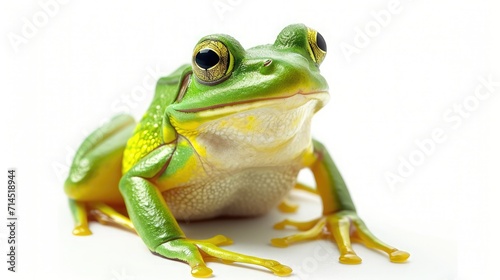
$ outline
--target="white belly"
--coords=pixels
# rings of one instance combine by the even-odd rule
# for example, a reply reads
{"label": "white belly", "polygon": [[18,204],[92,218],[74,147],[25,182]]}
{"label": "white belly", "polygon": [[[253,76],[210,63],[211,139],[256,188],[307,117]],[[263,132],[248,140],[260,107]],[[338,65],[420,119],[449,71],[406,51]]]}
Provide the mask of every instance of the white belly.
{"label": "white belly", "polygon": [[177,188],[164,192],[164,197],[172,212],[176,219],[185,220],[183,221],[206,219],[221,216],[253,216],[263,214],[267,212],[277,205],[281,200],[293,187],[296,182],[296,178],[299,170],[299,166],[287,166],[268,168],[264,167],[245,170],[234,174],[220,174],[207,179],[193,186]]}
{"label": "white belly", "polygon": [[282,100],[263,101],[261,106],[235,113],[203,123],[196,130],[181,136],[191,143],[197,155],[203,155],[198,158],[197,167],[189,181],[180,186],[163,192],[163,196],[176,219],[185,220],[196,220],[222,216],[252,216],[262,214],[275,207],[294,186],[298,173],[303,166],[302,159],[304,154],[312,152],[310,129],[311,120],[319,101],[298,95]]}

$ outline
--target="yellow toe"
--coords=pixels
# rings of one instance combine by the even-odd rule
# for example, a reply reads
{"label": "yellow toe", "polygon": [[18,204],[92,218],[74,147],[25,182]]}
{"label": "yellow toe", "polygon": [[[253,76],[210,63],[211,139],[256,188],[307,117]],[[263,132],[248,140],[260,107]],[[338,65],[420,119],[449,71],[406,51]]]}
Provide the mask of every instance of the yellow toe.
{"label": "yellow toe", "polygon": [[209,268],[203,265],[199,265],[192,268],[191,273],[194,277],[203,278],[211,276],[213,271]]}
{"label": "yellow toe", "polygon": [[233,240],[223,235],[216,235],[211,238],[203,240],[192,240],[195,242],[206,242],[219,246],[224,246],[233,244]]}
{"label": "yellow toe", "polygon": [[84,226],[76,226],[73,230],[72,234],[79,236],[84,236],[91,235],[92,233],[89,229],[88,227]]}
{"label": "yellow toe", "polygon": [[280,247],[283,248],[288,247],[289,244],[285,238],[274,238],[272,239],[271,240],[271,244],[276,247]]}
{"label": "yellow toe", "polygon": [[269,267],[273,272],[275,275],[280,276],[286,276],[291,274],[292,270],[291,268],[285,265],[279,264],[278,262],[278,264],[271,267]]}
{"label": "yellow toe", "polygon": [[287,222],[284,221],[276,223],[273,227],[274,229],[281,230],[285,228],[286,224],[286,223]]}
{"label": "yellow toe", "polygon": [[389,254],[390,260],[391,262],[400,263],[404,262],[408,259],[410,255],[408,252],[402,251],[397,250]]}
{"label": "yellow toe", "polygon": [[339,259],[340,263],[347,264],[360,264],[362,261],[362,259],[358,256],[355,254],[351,253],[347,253],[339,257]]}
{"label": "yellow toe", "polygon": [[286,200],[285,200],[279,204],[278,207],[279,210],[284,213],[294,213],[297,211],[298,207],[298,205],[293,204]]}

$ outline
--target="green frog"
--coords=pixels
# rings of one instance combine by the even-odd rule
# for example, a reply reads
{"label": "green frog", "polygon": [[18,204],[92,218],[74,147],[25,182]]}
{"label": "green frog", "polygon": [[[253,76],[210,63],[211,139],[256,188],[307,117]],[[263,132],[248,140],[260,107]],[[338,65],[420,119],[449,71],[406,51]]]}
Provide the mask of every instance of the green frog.
{"label": "green frog", "polygon": [[[295,24],[282,29],[274,43],[245,49],[231,36],[219,34],[202,37],[194,48],[191,64],[182,66],[170,75],[158,80],[152,104],[137,124],[130,115],[119,115],[93,132],[78,149],[65,184],[65,190],[75,222],[73,233],[77,235],[89,235],[88,218],[93,215],[101,223],[112,223],[137,233],[152,253],[171,259],[179,260],[189,264],[193,277],[208,277],[212,272],[205,261],[218,260],[226,263],[239,262],[262,266],[281,276],[289,275],[293,270],[277,261],[231,252],[220,247],[233,243],[227,236],[219,235],[203,240],[187,238],[177,222],[201,220],[224,216],[245,217],[262,215],[279,205],[283,211],[293,211],[297,208],[284,199],[292,189],[302,189],[319,195],[323,206],[322,215],[311,221],[299,221],[285,220],[276,224],[275,228],[294,227],[301,231],[295,235],[270,240],[274,246],[285,247],[293,243],[325,236],[338,245],[341,263],[358,264],[361,260],[351,247],[351,240],[359,241],[370,247],[386,252],[392,262],[405,262],[410,255],[381,241],[372,234],[358,215],[345,183],[326,148],[311,136],[311,122],[313,115],[325,105],[329,98],[328,85],[319,68],[326,56],[327,46],[324,37],[318,32],[301,24]],[[312,170],[317,188],[311,188],[297,182],[297,175],[304,167]],[[116,210],[121,206],[126,206],[126,214]]]}

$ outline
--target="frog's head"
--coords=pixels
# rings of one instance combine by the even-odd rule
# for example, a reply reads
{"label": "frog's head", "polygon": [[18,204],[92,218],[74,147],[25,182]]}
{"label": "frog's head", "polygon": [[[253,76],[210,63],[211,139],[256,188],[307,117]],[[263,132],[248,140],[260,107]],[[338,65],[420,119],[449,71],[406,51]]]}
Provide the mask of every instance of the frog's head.
{"label": "frog's head", "polygon": [[176,102],[168,108],[170,123],[181,134],[197,134],[211,123],[212,129],[222,129],[226,126],[241,130],[256,131],[274,130],[278,135],[282,129],[284,136],[296,133],[296,127],[308,117],[324,106],[328,99],[328,84],[320,72],[319,67],[326,54],[326,43],[320,33],[301,24],[287,26],[280,32],[274,44],[259,46],[245,50],[238,41],[227,35],[216,34],[202,38],[194,48],[192,60],[192,70],[185,76]]}

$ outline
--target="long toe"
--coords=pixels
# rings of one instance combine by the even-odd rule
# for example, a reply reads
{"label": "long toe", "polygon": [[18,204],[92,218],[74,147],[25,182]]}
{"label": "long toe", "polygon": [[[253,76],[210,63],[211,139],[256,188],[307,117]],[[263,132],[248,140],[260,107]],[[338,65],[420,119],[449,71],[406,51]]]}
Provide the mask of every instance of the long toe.
{"label": "long toe", "polygon": [[211,269],[206,266],[200,265],[192,268],[191,273],[194,277],[203,278],[210,277],[212,274],[212,269]]}
{"label": "long toe", "polygon": [[76,226],[73,230],[72,234],[79,236],[84,236],[91,235],[92,233],[89,229],[88,227],[84,226]]}
{"label": "long toe", "polygon": [[404,251],[397,250],[389,254],[390,260],[391,262],[398,263],[406,262],[410,255],[409,253]]}
{"label": "long toe", "polygon": [[339,259],[340,263],[347,264],[360,264],[362,261],[362,259],[358,256],[355,254],[351,253],[347,253],[339,257]]}

